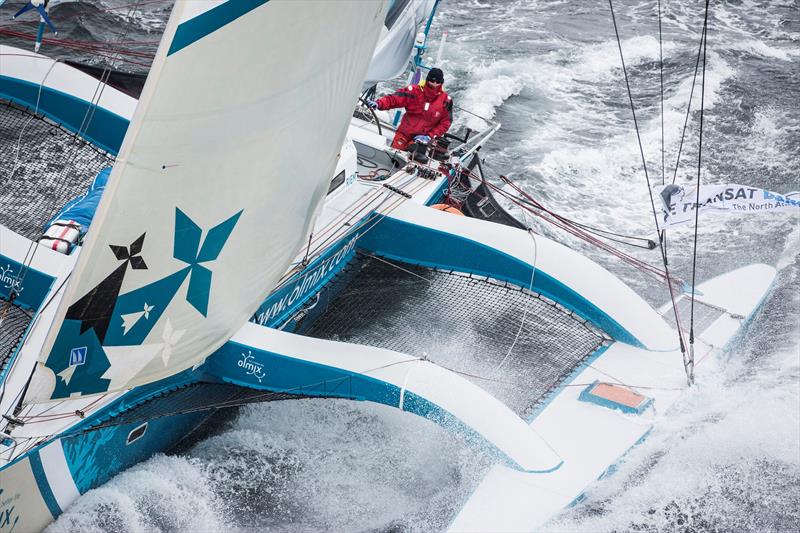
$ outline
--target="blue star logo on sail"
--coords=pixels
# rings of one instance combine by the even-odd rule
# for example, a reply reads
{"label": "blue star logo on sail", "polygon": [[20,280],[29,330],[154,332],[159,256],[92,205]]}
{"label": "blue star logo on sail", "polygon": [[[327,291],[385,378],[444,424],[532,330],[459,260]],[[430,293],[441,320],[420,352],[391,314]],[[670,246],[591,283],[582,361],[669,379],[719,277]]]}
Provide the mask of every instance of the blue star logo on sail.
{"label": "blue star logo on sail", "polygon": [[162,314],[168,308],[188,276],[189,282],[185,299],[195,309],[205,317],[207,313],[212,281],[212,271],[200,264],[216,260],[229,237],[239,218],[241,211],[209,230],[201,243],[202,229],[196,224],[180,209],[176,208],[173,257],[189,265],[164,278],[119,296],[112,315],[114,322],[120,326],[109,331],[103,343],[106,346],[125,346],[142,344],[158,322]]}
{"label": "blue star logo on sail", "polygon": [[201,247],[200,242],[202,231],[188,216],[176,207],[176,221],[174,251],[175,258],[188,264],[190,280],[187,296],[187,301],[204,316],[206,316],[210,291],[212,272],[199,264],[216,260],[234,228],[242,212],[240,211],[228,219],[209,230]]}
{"label": "blue star logo on sail", "polygon": [[[46,365],[59,376],[51,398],[66,397],[76,392],[86,393],[103,392],[113,386],[121,386],[132,378],[160,353],[165,366],[184,331],[174,329],[168,319],[161,334],[163,343],[144,344],[185,281],[189,279],[185,300],[203,316],[207,316],[212,280],[212,271],[201,264],[217,260],[241,215],[240,211],[209,230],[202,240],[203,230],[181,210],[176,207],[173,257],[187,264],[184,268],[159,280],[124,294],[120,292],[128,266],[133,270],[143,270],[148,268],[140,254],[144,243],[145,233],[128,247],[109,245],[117,260],[124,261],[110,275],[70,307]],[[77,345],[86,345],[85,365],[70,366],[54,355]],[[111,322],[117,326],[109,328]]]}

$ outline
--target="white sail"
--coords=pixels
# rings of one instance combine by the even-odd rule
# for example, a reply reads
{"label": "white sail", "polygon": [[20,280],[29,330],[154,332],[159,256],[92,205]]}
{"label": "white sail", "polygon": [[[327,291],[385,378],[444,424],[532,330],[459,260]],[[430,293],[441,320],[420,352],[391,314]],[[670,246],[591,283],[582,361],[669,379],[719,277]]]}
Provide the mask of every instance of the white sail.
{"label": "white sail", "polygon": [[26,404],[118,390],[158,380],[199,364],[225,341],[250,317],[306,240],[316,211],[324,198],[354,103],[384,20],[386,0],[306,0],[299,2],[273,0],[177,1],[124,143],[26,397]]}
{"label": "white sail", "polygon": [[434,0],[395,0],[387,14],[383,29],[368,69],[364,87],[369,87],[379,82],[391,80],[401,75],[406,69],[415,50],[414,45],[417,34],[428,17],[434,4]]}

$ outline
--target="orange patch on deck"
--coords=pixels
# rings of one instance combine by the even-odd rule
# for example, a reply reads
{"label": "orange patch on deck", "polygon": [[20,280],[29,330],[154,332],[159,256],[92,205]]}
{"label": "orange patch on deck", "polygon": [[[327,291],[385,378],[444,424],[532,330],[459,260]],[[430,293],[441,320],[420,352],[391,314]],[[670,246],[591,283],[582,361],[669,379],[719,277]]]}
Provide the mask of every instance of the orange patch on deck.
{"label": "orange patch on deck", "polygon": [[606,383],[599,383],[591,389],[591,394],[598,397],[635,409],[639,407],[647,398],[625,387]]}

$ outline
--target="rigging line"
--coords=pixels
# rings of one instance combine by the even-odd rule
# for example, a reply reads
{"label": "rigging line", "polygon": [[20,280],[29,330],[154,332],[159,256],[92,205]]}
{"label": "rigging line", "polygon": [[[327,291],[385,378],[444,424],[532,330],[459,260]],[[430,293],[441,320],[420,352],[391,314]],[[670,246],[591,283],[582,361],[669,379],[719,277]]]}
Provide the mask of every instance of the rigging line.
{"label": "rigging line", "polygon": [[664,135],[664,87],[663,64],[663,48],[662,27],[661,4],[661,0],[658,0],[658,16],[659,38],[659,62],[660,84],[661,123],[661,163],[662,187],[665,183],[665,150],[664,146],[665,142]]}
{"label": "rigging line", "polygon": [[[386,192],[385,188],[375,187],[364,195],[346,211],[339,214],[324,227],[317,232],[316,236],[318,240],[323,236],[333,232],[334,236],[340,227],[351,225],[354,218],[360,214],[370,202],[379,198],[382,194]],[[416,176],[408,174],[406,182],[400,183],[402,176],[399,176],[393,183],[397,183],[398,188],[402,189],[407,185],[414,182]],[[328,242],[328,238],[310,252],[313,254],[323,245]],[[391,195],[386,195],[378,206],[382,205]],[[400,170],[395,174],[400,174]],[[341,224],[340,220],[345,220]],[[391,177],[387,182],[393,179]]]}
{"label": "rigging line", "polygon": [[[36,105],[33,112],[30,116],[21,130],[17,142],[14,166],[7,179],[9,183],[20,166],[19,162],[19,156],[21,148],[21,140],[25,131],[38,112],[40,104],[43,87],[52,71],[55,66],[60,60],[55,59],[51,64],[41,81],[37,93]],[[13,295],[16,293],[15,287],[20,287],[24,281],[27,274],[28,256],[30,255],[30,263],[32,264],[35,253],[38,247],[33,239],[29,245],[19,271],[15,277],[9,296],[10,296],[3,314],[7,314],[8,310],[14,299]],[[30,252],[33,247],[33,253]]]}
{"label": "rigging line", "polygon": [[[496,374],[508,359],[516,345],[522,331],[529,310],[531,298],[525,298],[525,307],[521,318],[519,327],[513,341],[506,354],[499,364],[494,368],[493,373]],[[523,215],[525,218],[526,231],[531,237],[533,245],[533,261],[531,265],[531,275],[528,289],[529,293],[533,293],[533,288],[537,262],[538,262],[538,244],[535,235],[528,222],[527,215]]]}
{"label": "rigging line", "polygon": [[649,178],[640,132],[638,125],[638,121],[635,112],[635,108],[622,49],[621,42],[617,26],[612,0],[608,0],[611,13],[622,66],[626,87],[636,132],[638,144],[642,161],[648,191],[651,205],[654,222],[656,227],[656,231],[658,231],[658,219]]}
{"label": "rigging line", "polygon": [[[353,221],[370,203],[379,198],[386,192],[386,189],[381,187],[375,187],[370,191],[363,195],[359,201],[351,206],[348,210],[337,215],[326,227],[321,229],[317,234],[318,239],[323,236],[331,233],[336,234],[340,227],[351,225]],[[402,189],[411,182],[412,184],[416,176],[410,176],[410,179],[400,184],[402,176],[398,176],[393,182],[391,178],[385,181],[396,185],[398,188]],[[386,194],[381,202],[378,207],[384,203],[392,195]],[[315,252],[320,248],[319,244],[314,251]],[[323,245],[328,241],[322,241]]]}
{"label": "rigging line", "polygon": [[[170,412],[166,411],[130,419],[113,421],[126,412],[134,410],[152,400],[156,399],[165,394],[159,393],[146,399],[129,409],[110,416],[106,422],[101,422],[93,426],[79,429],[69,433],[57,434],[58,438],[62,439],[72,437],[110,427],[131,424],[139,421],[156,419],[183,414],[224,408],[241,406],[262,401],[269,401],[270,397],[283,394],[288,394],[292,395],[292,391],[298,391],[297,398],[307,398],[301,394],[304,389],[312,388],[353,379],[353,374],[311,383],[307,383],[288,389],[277,391],[264,390],[262,394],[258,394],[246,399],[236,399],[217,402],[186,409],[178,409]],[[390,367],[413,362],[427,361],[421,357],[409,356],[409,358],[396,361],[368,369],[354,372],[365,375]],[[28,439],[50,439],[57,435],[52,433],[47,435],[32,436],[24,437]],[[179,387],[174,390],[180,390],[185,387]],[[341,397],[330,397],[336,399],[341,399]],[[201,385],[206,382],[196,382]],[[343,399],[355,399],[345,397]]]}
{"label": "rigging line", "polygon": [[[73,165],[78,152],[79,146],[78,139],[83,137],[90,125],[99,102],[111,73],[110,67],[106,65],[103,74],[95,87],[94,93],[84,115],[80,126],[74,135],[72,144],[74,148],[68,161],[56,182],[56,186],[53,193],[51,200],[45,208],[48,213],[52,213],[59,199],[61,192],[65,186],[69,173],[70,169]],[[20,284],[23,283],[38,248],[35,244],[36,241],[32,241],[28,248],[34,247],[29,261],[27,255],[17,275],[17,279]],[[136,4],[132,5],[126,16],[129,17],[137,7],[138,3],[142,0],[138,0]],[[39,97],[37,97],[37,112],[38,110],[38,100],[41,94],[41,90],[47,79],[43,79],[40,85],[39,91]],[[128,27],[123,35],[126,36],[130,28]],[[54,60],[51,70],[58,61]],[[95,105],[95,97],[97,97],[97,102]]]}
{"label": "rigging line", "polygon": [[[386,215],[379,213],[375,210],[381,208],[387,201],[397,197],[387,190],[381,188],[374,191],[376,194],[369,198],[368,201],[377,200],[381,194],[385,197],[371,210],[373,214],[368,217],[360,227],[364,227],[370,222],[376,218],[380,218]],[[310,274],[323,266],[323,263],[311,269],[298,269],[299,265],[294,270],[288,278],[284,273],[285,279],[279,282],[277,286],[273,289],[273,293],[293,282],[297,282],[301,278]],[[328,237],[317,245],[310,253],[312,257],[316,258],[318,251],[326,246],[329,241],[336,238],[339,238],[337,233],[333,233]],[[351,220],[359,213],[354,213],[347,222],[341,226],[349,225]],[[360,234],[358,238],[367,233],[368,230]],[[324,234],[328,231],[327,229],[320,232]],[[402,200],[406,199],[402,197],[398,197]],[[330,224],[327,228],[333,228]]]}
{"label": "rigging line", "polygon": [[433,283],[428,279],[420,275],[402,267],[383,258],[374,254],[357,251],[357,254],[375,259],[408,274],[416,277],[429,284]]}
{"label": "rigging line", "polygon": [[[598,241],[588,236],[589,231],[576,229],[569,227],[574,225],[580,228],[583,224],[577,224],[570,220],[550,210],[545,207],[517,185],[506,177],[504,181],[518,192],[521,196],[524,203],[533,206],[550,215],[559,221],[560,225],[548,219],[539,213],[533,213],[548,222],[568,232],[616,255],[624,260],[628,258],[646,266],[663,276],[662,272],[657,270],[655,267],[637,259],[623,252]],[[528,209],[525,206],[520,204],[520,199],[513,196],[506,191],[490,182],[483,180],[484,184],[497,192],[524,209]],[[634,246],[636,246],[630,243],[624,243]]]}
{"label": "rigging line", "polygon": [[[585,231],[570,225],[555,218],[551,219],[540,213],[531,211],[532,213],[558,228],[563,230],[588,243],[608,252],[623,261],[660,281],[668,274],[664,271],[658,270],[656,267],[638,259],[591,236]],[[500,188],[486,181],[488,186],[514,203],[523,209],[531,210],[525,205],[518,202],[514,196]],[[508,183],[516,188],[521,194],[530,199],[531,197],[521,189],[511,182]],[[548,210],[544,208],[544,212],[550,214]]]}
{"label": "rigging line", "polygon": [[691,107],[699,69],[701,54],[703,50],[707,32],[707,24],[704,22],[701,33],[700,43],[699,44],[694,73],[688,101],[684,124],[682,132],[675,166],[672,180],[672,184],[674,184],[676,180],[681,156],[690,115]]}
{"label": "rigging line", "polygon": [[[58,412],[48,415],[46,413],[63,404],[64,400],[54,402],[45,409],[37,414],[21,415],[18,418],[27,424],[31,420],[43,418],[45,420],[38,420],[38,422],[46,422],[52,420],[67,418],[75,416],[76,411]],[[82,413],[86,414],[97,406],[97,404],[105,400],[109,394],[107,393],[95,397],[91,402],[79,410]]]}
{"label": "rigging line", "polygon": [[647,386],[636,385],[611,382],[597,381],[599,382],[585,383],[573,383],[562,385],[562,387],[587,387],[595,384],[616,385],[623,385],[632,389],[648,390],[671,391],[683,391],[687,390],[686,387],[669,387]]}
{"label": "rigging line", "polygon": [[[512,197],[506,192],[490,183],[487,179],[477,175],[470,171],[468,175],[472,178],[490,188],[497,190],[506,196],[507,198],[515,203],[521,202],[551,215],[561,221],[582,228],[588,232],[618,243],[645,249],[652,249],[657,246],[651,239],[629,235],[621,234],[600,228],[595,227],[582,223],[559,214],[549,209],[528,195],[516,197]],[[625,239],[650,243],[648,246],[645,246],[611,238],[605,235],[618,237]],[[507,177],[501,175],[500,178],[506,183],[516,190],[522,192],[520,188]],[[466,193],[469,194],[476,192],[472,189]]]}
{"label": "rigging line", "polygon": [[[671,284],[668,264],[663,237],[658,230],[658,218],[653,197],[653,192],[651,187],[637,119],[636,120],[635,109],[629,82],[615,16],[613,8],[612,0],[608,0],[611,13],[626,85],[628,95],[632,113],[645,176],[656,230],[659,236],[659,245],[662,257],[665,275],[669,286],[669,290],[673,308],[676,306]],[[676,314],[676,325],[678,329],[679,343],[682,350],[682,354],[685,360],[685,354],[682,333],[680,324],[677,320],[677,312]],[[706,9],[707,9],[709,0],[707,0]]]}
{"label": "rigging line", "polygon": [[[103,71],[94,90],[94,93],[85,112],[80,126],[73,137],[73,150],[68,162],[64,169],[60,181],[53,196],[53,202],[54,206],[58,202],[58,198],[65,183],[69,175],[70,170],[74,170],[73,166],[79,150],[80,144],[79,139],[83,140],[84,136],[88,131],[106,87],[112,73],[112,62],[120,56],[117,52],[116,57],[112,56],[104,67]],[[138,10],[140,5],[143,0],[139,0],[131,4],[125,16],[127,20]],[[130,30],[130,26],[126,26],[125,31],[116,41],[121,42],[126,38]],[[54,209],[51,206],[50,211]]]}
{"label": "rigging line", "polygon": [[[31,326],[26,329],[20,342],[17,350],[17,354],[7,369],[6,376],[9,376],[20,359],[18,356],[26,342],[30,333],[38,322],[42,314],[54,299],[56,295],[60,292],[71,276],[71,270],[65,277],[57,289],[51,293],[50,297],[46,303],[35,313]],[[21,395],[27,390],[36,368],[36,362],[35,360],[31,372],[26,381],[26,385],[21,390],[15,398],[12,404],[18,404]],[[2,379],[0,394],[0,403],[2,403],[2,399],[5,394],[7,385],[7,379]],[[8,411],[4,414],[8,414],[14,409]]]}
{"label": "rigging line", "polygon": [[[608,230],[591,226],[566,217],[545,208],[540,204],[536,204],[524,198],[518,197],[519,201],[532,207],[546,212],[561,221],[578,227],[601,238],[622,244],[648,250],[653,249],[657,246],[653,240],[646,238],[616,233]],[[647,242],[647,245],[639,244],[630,241],[640,241]],[[616,239],[612,237],[620,237],[620,239]]]}
{"label": "rigging line", "polygon": [[[410,199],[396,194],[383,187],[379,187],[375,189],[384,195],[378,204],[370,209],[373,213],[361,226],[376,218],[381,219],[390,213],[404,202]],[[404,192],[412,196],[426,187],[430,182],[423,179],[419,179],[414,175],[410,175],[406,181],[402,183],[398,183],[398,188]],[[328,244],[332,240],[338,238],[338,233],[334,232],[319,244],[312,250],[312,255]],[[352,214],[344,224],[350,226],[355,218],[362,213],[363,210]],[[381,212],[378,211],[388,202],[393,202]],[[411,185],[408,190],[404,189],[407,185]],[[373,199],[380,199],[380,194]],[[362,236],[367,233],[365,232],[360,235]]]}
{"label": "rigging line", "polygon": [[[690,306],[689,361],[686,367],[688,383],[692,384],[694,380],[694,313],[696,274],[697,247],[699,218],[699,204],[701,176],[702,148],[702,139],[704,119],[704,98],[707,44],[707,36],[704,40],[703,51],[703,63],[700,106],[700,116],[697,171],[696,187],[695,220],[692,265],[692,286]],[[704,28],[707,28],[708,15],[710,0],[706,0],[705,13]]]}
{"label": "rigging line", "polygon": [[468,114],[480,119],[484,121],[488,124],[493,124],[492,119],[479,115],[471,111],[461,107],[457,105],[452,106],[458,111],[467,113]]}
{"label": "rigging line", "polygon": [[532,406],[538,406],[542,399],[556,390],[571,387],[589,387],[595,385],[603,384],[612,386],[621,385],[631,389],[642,390],[669,391],[683,391],[687,390],[686,387],[663,387],[653,386],[627,385],[618,380],[614,376],[609,376],[613,379],[617,380],[617,382],[596,381],[589,383],[570,383],[559,385],[548,390],[536,397],[533,401]]}

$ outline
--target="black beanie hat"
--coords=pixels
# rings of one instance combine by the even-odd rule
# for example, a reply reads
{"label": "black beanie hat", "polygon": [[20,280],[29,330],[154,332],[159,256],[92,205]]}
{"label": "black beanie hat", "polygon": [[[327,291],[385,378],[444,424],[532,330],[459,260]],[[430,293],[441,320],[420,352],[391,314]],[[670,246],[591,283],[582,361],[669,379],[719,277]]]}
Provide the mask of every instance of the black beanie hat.
{"label": "black beanie hat", "polygon": [[426,81],[429,81],[439,83],[444,83],[444,78],[442,70],[438,68],[431,68],[427,75]]}

